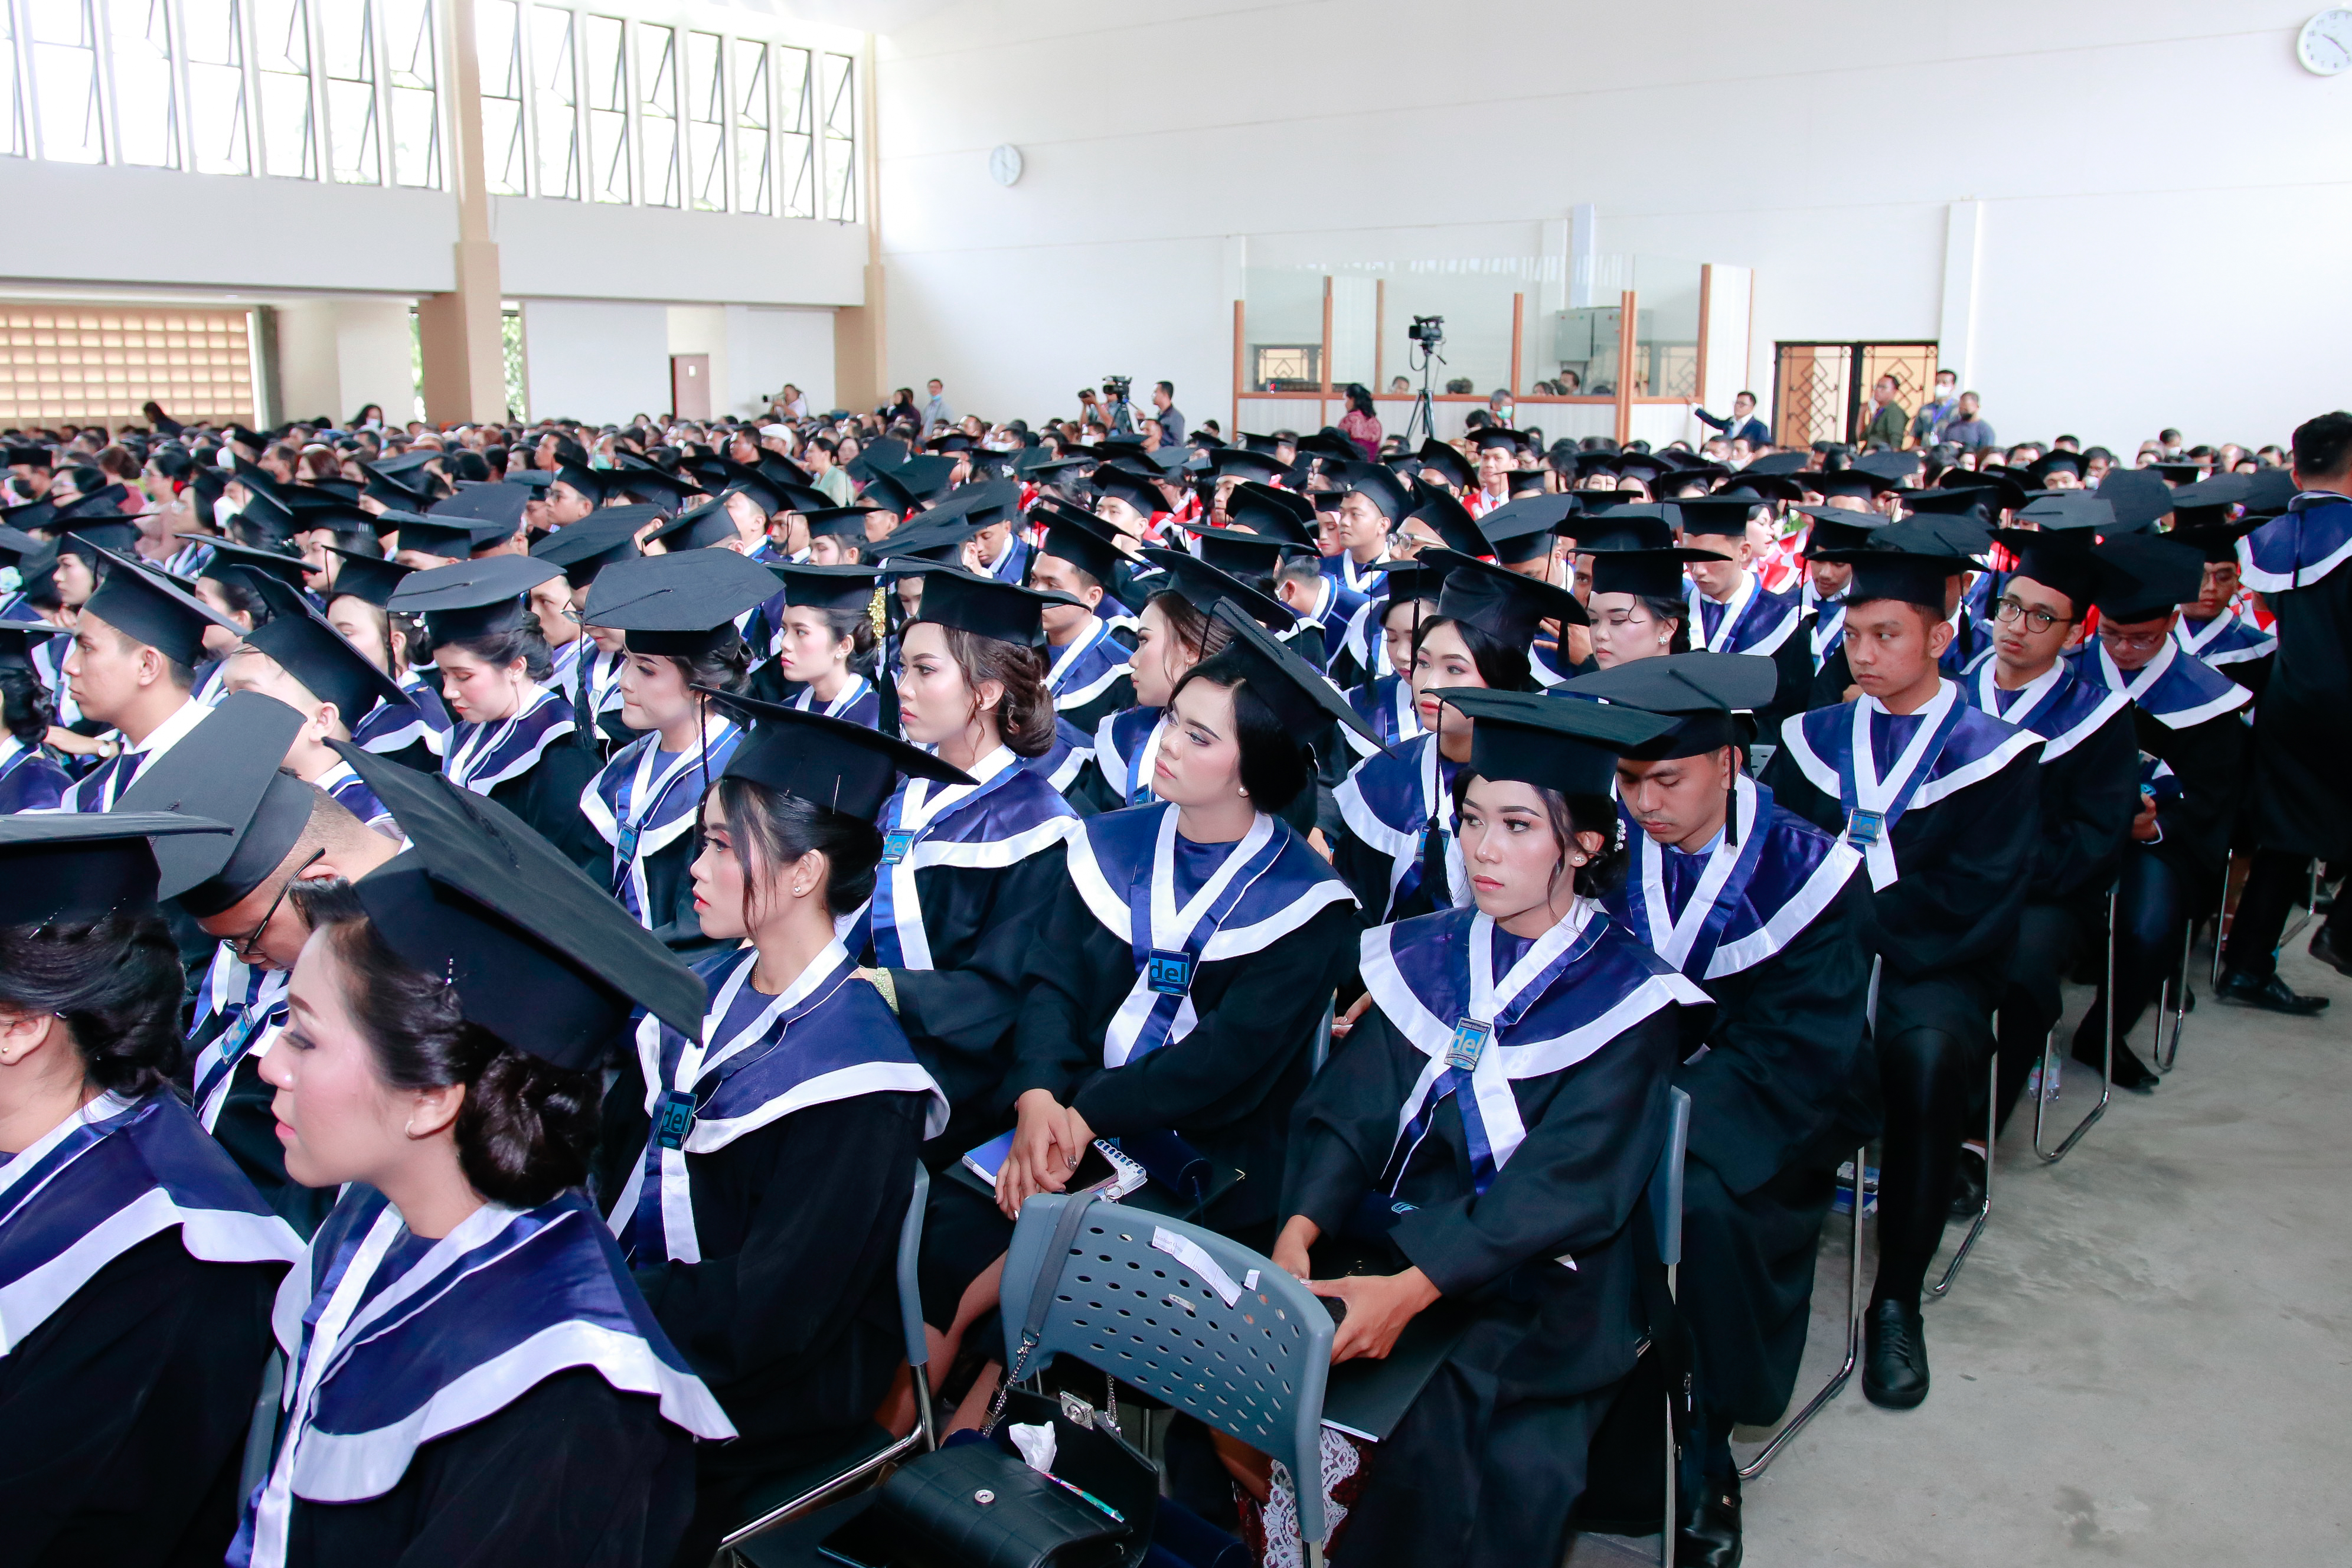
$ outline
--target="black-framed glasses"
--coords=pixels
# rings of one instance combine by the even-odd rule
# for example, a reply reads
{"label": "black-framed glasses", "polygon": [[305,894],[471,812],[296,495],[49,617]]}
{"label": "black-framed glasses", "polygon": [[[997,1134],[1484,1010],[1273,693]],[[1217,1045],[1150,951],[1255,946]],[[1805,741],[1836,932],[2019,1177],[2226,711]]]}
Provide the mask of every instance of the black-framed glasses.
{"label": "black-framed glasses", "polygon": [[2035,632],[2045,632],[2067,618],[2059,616],[2042,607],[2027,605],[2013,596],[2003,596],[1995,606],[1995,619],[2004,624],[2013,623],[2022,617],[2026,625]]}
{"label": "black-framed glasses", "polygon": [[325,855],[324,847],[316,849],[284,882],[258,923],[243,936],[229,939],[230,949],[239,962],[251,964],[257,955],[257,947],[291,889],[301,879],[304,872]]}

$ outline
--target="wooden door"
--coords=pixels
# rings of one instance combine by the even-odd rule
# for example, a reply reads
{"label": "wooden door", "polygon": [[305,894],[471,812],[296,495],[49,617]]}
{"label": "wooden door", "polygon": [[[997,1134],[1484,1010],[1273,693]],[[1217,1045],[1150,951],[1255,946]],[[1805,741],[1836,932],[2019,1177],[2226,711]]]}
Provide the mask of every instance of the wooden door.
{"label": "wooden door", "polygon": [[672,414],[680,419],[709,419],[713,413],[709,384],[709,355],[702,353],[671,355]]}

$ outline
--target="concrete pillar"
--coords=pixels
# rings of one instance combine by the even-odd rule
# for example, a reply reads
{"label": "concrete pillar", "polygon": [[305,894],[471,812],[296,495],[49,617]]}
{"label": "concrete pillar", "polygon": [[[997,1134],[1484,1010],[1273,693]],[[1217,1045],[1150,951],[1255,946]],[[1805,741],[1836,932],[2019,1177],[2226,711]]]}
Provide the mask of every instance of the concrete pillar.
{"label": "concrete pillar", "polygon": [[452,135],[447,167],[459,208],[460,236],[455,247],[455,290],[424,297],[418,307],[425,417],[435,425],[503,419],[507,411],[499,253],[492,231],[486,180],[475,14],[472,0],[446,0],[444,9],[445,73]]}

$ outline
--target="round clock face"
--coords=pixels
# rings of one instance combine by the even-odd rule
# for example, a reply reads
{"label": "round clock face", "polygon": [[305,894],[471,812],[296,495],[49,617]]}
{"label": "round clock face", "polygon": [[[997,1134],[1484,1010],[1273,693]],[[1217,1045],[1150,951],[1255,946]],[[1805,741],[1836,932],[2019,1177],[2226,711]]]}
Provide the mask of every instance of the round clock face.
{"label": "round clock face", "polygon": [[1001,144],[991,152],[989,164],[991,174],[999,184],[1008,187],[1015,184],[1021,176],[1024,169],[1024,159],[1018,149],[1010,144]]}
{"label": "round clock face", "polygon": [[2336,8],[2314,16],[2302,29],[2297,45],[2297,58],[2305,68],[2318,75],[2333,76],[2352,68],[2352,9]]}

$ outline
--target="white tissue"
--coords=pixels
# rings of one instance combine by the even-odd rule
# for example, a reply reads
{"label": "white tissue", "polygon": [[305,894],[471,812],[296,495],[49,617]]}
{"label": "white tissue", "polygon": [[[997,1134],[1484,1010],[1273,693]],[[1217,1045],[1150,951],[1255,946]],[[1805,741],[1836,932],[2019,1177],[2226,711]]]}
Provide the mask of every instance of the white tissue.
{"label": "white tissue", "polygon": [[1056,1433],[1050,1423],[1032,1425],[1013,1425],[1008,1429],[1013,1444],[1029,1468],[1040,1473],[1051,1474],[1057,1449]]}

